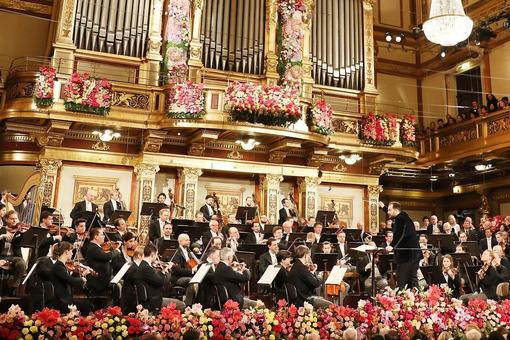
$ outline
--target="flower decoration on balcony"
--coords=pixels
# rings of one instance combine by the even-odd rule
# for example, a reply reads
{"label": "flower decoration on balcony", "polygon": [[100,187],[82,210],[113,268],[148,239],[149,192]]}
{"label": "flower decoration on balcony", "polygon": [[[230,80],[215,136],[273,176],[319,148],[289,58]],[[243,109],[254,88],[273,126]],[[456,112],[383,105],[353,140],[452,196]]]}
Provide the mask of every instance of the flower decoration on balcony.
{"label": "flower decoration on balcony", "polygon": [[251,83],[232,82],[226,89],[225,104],[225,109],[230,112],[231,119],[235,121],[246,121],[252,123],[261,123],[266,125],[285,126],[295,122],[301,117],[301,113],[299,103],[299,98],[296,90],[288,87],[267,85],[255,85]]}
{"label": "flower decoration on balcony", "polygon": [[188,68],[187,61],[190,38],[190,7],[191,1],[187,0],[170,0],[168,4],[168,18],[166,28],[164,34],[164,51],[163,70],[166,74],[167,78],[166,83],[175,84],[185,80]]}
{"label": "flower decoration on balcony", "polygon": [[75,71],[64,87],[64,103],[66,110],[71,111],[91,113],[105,115],[108,113],[112,104],[112,85],[107,79],[96,79],[91,77],[86,73],[81,75]]}
{"label": "flower decoration on balcony", "polygon": [[413,147],[416,146],[416,115],[406,114],[401,122],[400,129],[400,140],[403,146],[409,146]]}
{"label": "flower decoration on balcony", "polygon": [[331,107],[326,103],[325,99],[321,98],[314,101],[311,107],[308,108],[307,117],[307,122],[312,131],[314,131],[324,135],[329,135],[333,134],[332,121],[333,111]]}
{"label": "flower decoration on balcony", "polygon": [[188,81],[188,82],[175,85],[167,92],[168,100],[168,108],[167,115],[171,118],[180,118],[195,119],[202,118],[205,113],[205,101],[203,91],[204,83],[196,84]]}
{"label": "flower decoration on balcony", "polygon": [[301,90],[301,84],[303,72],[302,65],[303,46],[305,22],[307,22],[310,11],[306,1],[302,0],[279,0],[278,5],[278,13],[279,17],[277,33],[278,57],[278,62],[277,69],[280,76],[280,84],[291,87],[299,91]]}
{"label": "flower decoration on balcony", "polygon": [[395,115],[390,114],[378,115],[371,113],[362,117],[360,123],[360,138],[363,142],[368,144],[390,146],[396,143],[398,136],[397,119]]}
{"label": "flower decoration on balcony", "polygon": [[47,66],[41,66],[39,69],[39,75],[36,82],[35,87],[34,93],[35,98],[35,102],[38,107],[44,107],[52,105],[53,103],[54,86],[56,77],[56,72],[55,68]]}

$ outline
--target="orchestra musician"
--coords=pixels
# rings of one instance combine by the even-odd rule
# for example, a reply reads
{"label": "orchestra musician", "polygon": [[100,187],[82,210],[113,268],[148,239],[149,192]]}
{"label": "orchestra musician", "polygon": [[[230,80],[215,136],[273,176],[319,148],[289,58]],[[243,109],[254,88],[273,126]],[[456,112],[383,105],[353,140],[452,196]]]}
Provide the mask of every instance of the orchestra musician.
{"label": "orchestra musician", "polygon": [[209,248],[213,248],[216,249],[221,250],[223,242],[223,239],[220,237],[213,237],[211,240]]}
{"label": "orchestra musician", "polygon": [[69,243],[64,241],[54,245],[52,251],[52,258],[56,261],[51,268],[50,280],[53,285],[54,291],[54,307],[63,313],[68,313],[69,311],[68,305],[75,305],[82,314],[83,315],[87,315],[94,310],[94,305],[90,302],[86,300],[74,300],[73,298],[72,287],[83,287],[87,280],[85,277],[91,273],[90,269],[84,269],[80,276],[71,276],[68,272],[66,265],[72,259],[73,253],[73,246]]}
{"label": "orchestra musician", "polygon": [[498,284],[503,282],[507,282],[509,278],[509,270],[503,266],[501,264],[499,256],[492,251],[486,250],[481,254],[481,259],[483,263],[482,267],[477,273],[479,281],[479,287],[482,292],[486,295],[488,299],[498,300],[499,299],[496,293],[496,289]]}
{"label": "orchestra musician", "polygon": [[292,205],[290,199],[286,198],[285,198],[281,201],[283,206],[279,211],[279,219],[278,224],[282,225],[282,224],[290,218],[294,219],[297,215],[296,212],[292,209]]}
{"label": "orchestra musician", "polygon": [[220,226],[218,221],[213,219],[209,221],[209,227],[210,229],[201,236],[201,240],[204,247],[206,247],[212,237],[220,237],[223,241],[224,237],[223,235],[220,231]]}
{"label": "orchestra musician", "polygon": [[[207,251],[206,263],[211,264],[211,268],[202,281],[199,286],[197,294],[197,301],[201,304],[204,309],[217,307],[218,306],[214,303],[215,299],[214,294],[210,293],[214,291],[214,286],[216,282],[215,274],[216,268],[220,261],[220,249],[213,247]],[[202,265],[200,263],[199,267]]]}
{"label": "orchestra musician", "polygon": [[72,225],[76,225],[75,224],[76,219],[81,218],[84,211],[87,211],[96,213],[99,207],[93,202],[97,197],[97,192],[91,189],[88,189],[86,194],[83,200],[76,203],[71,212],[70,216],[72,219]]}
{"label": "orchestra musician", "polygon": [[348,247],[346,241],[346,235],[344,231],[342,230],[338,230],[336,234],[337,238],[338,246],[338,257],[339,259],[343,258],[347,255],[348,249]]}
{"label": "orchestra musician", "polygon": [[162,192],[163,193],[159,193],[157,197],[157,203],[160,203],[165,204],[166,198],[167,198],[166,194]]}
{"label": "orchestra musician", "polygon": [[482,252],[486,250],[491,250],[492,252],[492,248],[498,244],[496,238],[492,236],[492,231],[490,226],[485,226],[484,224],[484,232],[485,238],[481,239],[479,242],[480,249]]}
{"label": "orchestra musician", "polygon": [[20,284],[24,273],[26,269],[26,264],[22,257],[20,243],[22,238],[22,234],[20,230],[18,230],[18,225],[19,221],[17,212],[13,210],[6,212],[5,218],[6,223],[0,230],[0,265],[3,266],[10,264],[8,271],[11,277],[7,282],[6,286],[9,295],[16,295],[16,289]]}
{"label": "orchestra musician", "polygon": [[[178,236],[178,241],[179,245],[175,254],[173,261],[174,265],[172,268],[173,279],[176,285],[191,288],[189,282],[198,269],[199,260],[197,258],[190,249],[190,240],[189,235],[183,233]],[[187,289],[186,294],[186,305],[191,305],[193,295],[191,289]]]}
{"label": "orchestra musician", "polygon": [[200,223],[205,223],[206,221],[204,217],[204,215],[201,211],[197,211],[195,214],[195,220],[193,221]]}
{"label": "orchestra musician", "polygon": [[210,221],[212,216],[217,214],[217,210],[215,206],[214,205],[215,200],[213,195],[208,194],[205,198],[205,204],[200,208],[200,212],[202,212],[205,220]]}
{"label": "orchestra musician", "polygon": [[[51,256],[51,246],[56,243],[62,241],[62,236],[58,234],[52,235],[48,233],[45,239],[42,240],[39,245],[37,255],[38,257]],[[41,212],[39,228],[40,227],[45,229],[49,229],[53,224],[53,216],[47,209]]]}
{"label": "orchestra musician", "polygon": [[120,247],[119,251],[115,252],[112,258],[112,267],[114,275],[120,270],[125,263],[132,263],[132,258],[134,251],[138,245],[138,243],[134,234],[130,232],[126,232],[122,237],[122,244]]}
{"label": "orchestra musician", "polygon": [[105,295],[107,291],[112,274],[112,267],[111,262],[114,254],[119,249],[106,252],[103,250],[102,246],[105,241],[105,235],[103,229],[99,228],[92,228],[89,233],[90,237],[90,243],[88,244],[85,258],[87,263],[99,275],[95,276],[91,276],[87,277],[87,286],[90,292],[90,295],[95,296]]}
{"label": "orchestra musician", "polygon": [[460,297],[460,291],[461,281],[460,276],[457,269],[454,265],[454,261],[451,255],[444,255],[442,258],[442,267],[441,274],[439,282],[440,286],[447,285],[452,291],[452,295],[455,299]]}
{"label": "orchestra musician", "polygon": [[110,200],[104,203],[103,208],[104,218],[102,219],[106,222],[110,221],[110,217],[111,217],[114,211],[123,209],[122,208],[121,203],[119,197],[119,192],[116,190],[112,190],[110,193]]}
{"label": "orchestra musician", "polygon": [[7,208],[4,204],[0,203],[0,228],[4,226],[5,222],[4,221],[5,216],[7,212]]}
{"label": "orchestra musician", "polygon": [[70,242],[73,246],[73,251],[74,253],[78,252],[78,254],[73,257],[80,261],[83,261],[85,257],[86,251],[87,246],[89,242],[86,231],[86,220],[81,218],[74,221],[74,226],[75,232],[71,233],[68,233],[63,236],[63,241]]}
{"label": "orchestra musician", "polygon": [[317,222],[313,225],[316,242],[316,243],[320,243],[324,241],[326,240],[322,234],[323,229],[323,225],[321,222]]}
{"label": "orchestra musician", "polygon": [[235,227],[230,227],[228,230],[228,237],[226,241],[226,246],[234,251],[234,253],[237,252],[237,251],[239,247],[241,243],[242,245],[242,240],[240,240],[240,235],[238,229]]}
{"label": "orchestra musician", "polygon": [[274,226],[272,231],[273,233],[273,237],[278,243],[279,249],[287,249],[288,247],[288,242],[283,239],[283,231],[282,227],[278,226]]}
{"label": "orchestra musician", "polygon": [[282,225],[282,230],[283,234],[282,238],[285,242],[289,243],[290,241],[290,234],[292,234],[293,230],[293,225],[294,225],[293,221],[289,220],[286,220]]}
{"label": "orchestra musician", "polygon": [[[373,254],[363,253],[357,257],[356,263],[357,271],[360,275],[360,280],[364,280],[365,291],[369,294],[372,290],[372,266]],[[383,276],[379,269],[377,256],[376,256],[374,269],[375,273],[375,281],[377,292],[384,290],[388,286],[388,282],[385,276]],[[368,246],[376,246],[374,242],[372,241],[368,242]]]}
{"label": "orchestra musician", "polygon": [[174,240],[172,236],[173,231],[173,227],[171,223],[167,222],[164,226],[162,236],[154,241],[154,244],[158,250],[159,253],[162,253],[163,249],[162,249],[165,240]]}
{"label": "orchestra musician", "polygon": [[309,302],[315,308],[328,308],[331,302],[320,297],[315,294],[315,291],[322,286],[322,282],[316,276],[317,265],[312,263],[311,260],[310,249],[304,245],[300,245],[295,248],[295,255],[294,262],[288,276],[288,282],[294,285],[297,291],[296,306],[303,306],[305,301]]}
{"label": "orchestra musician", "polygon": [[151,223],[149,229],[149,240],[152,242],[161,237],[165,224],[169,222],[168,221],[170,216],[170,211],[168,208],[164,208],[159,211],[159,218]]}
{"label": "orchestra musician", "polygon": [[257,302],[245,297],[241,284],[249,282],[251,275],[249,270],[243,266],[233,261],[234,253],[231,248],[223,248],[220,252],[220,259],[221,261],[217,266],[215,274],[217,284],[224,286],[227,290],[229,299],[231,299],[239,303],[239,308],[248,308],[257,306]]}
{"label": "orchestra musician", "polygon": [[264,238],[264,234],[262,233],[261,232],[260,224],[258,222],[254,222],[251,227],[252,231],[252,232],[247,235],[246,239],[246,243],[249,244],[264,244],[265,240]]}
{"label": "orchestra musician", "polygon": [[136,312],[137,302],[137,292],[134,290],[137,289],[136,284],[141,281],[141,276],[140,272],[139,267],[144,258],[144,247],[139,246],[133,251],[132,261],[128,270],[124,276],[123,281],[120,300],[120,306],[122,310],[125,315]]}
{"label": "orchestra musician", "polygon": [[116,231],[116,236],[115,234],[116,240],[121,240],[123,235],[128,232],[127,222],[123,219],[125,218],[118,218],[113,221],[113,225]]}
{"label": "orchestra musician", "polygon": [[259,276],[263,275],[263,274],[269,266],[270,265],[277,265],[278,263],[277,256],[278,250],[279,252],[278,242],[275,238],[271,237],[270,237],[267,242],[268,251],[262,254],[261,255],[259,259]]}
{"label": "orchestra musician", "polygon": [[[170,282],[171,275],[172,263],[164,264],[158,261],[158,256],[157,249],[151,244],[145,245],[144,253],[144,257],[139,266],[140,283],[143,284],[146,290],[147,301],[142,302],[142,305],[150,311],[154,312],[172,303],[182,312],[185,308],[185,304],[181,301],[176,299],[163,297],[162,295],[163,287]],[[155,266],[159,268],[159,271],[156,271]]]}

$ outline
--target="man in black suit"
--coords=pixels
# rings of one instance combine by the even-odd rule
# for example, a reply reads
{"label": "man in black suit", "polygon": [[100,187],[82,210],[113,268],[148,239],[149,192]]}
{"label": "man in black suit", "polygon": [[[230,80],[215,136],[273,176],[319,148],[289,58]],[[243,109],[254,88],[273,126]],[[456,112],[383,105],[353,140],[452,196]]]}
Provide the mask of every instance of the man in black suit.
{"label": "man in black suit", "polygon": [[258,303],[245,297],[241,284],[249,282],[251,275],[248,269],[240,267],[238,267],[234,270],[232,266],[234,253],[230,248],[223,248],[220,252],[220,259],[221,261],[218,265],[215,272],[216,280],[217,284],[225,287],[228,293],[229,298],[239,303],[239,307],[240,309],[244,308],[255,307]]}
{"label": "man in black suit", "polygon": [[264,235],[261,231],[260,225],[257,221],[252,224],[252,232],[247,235],[246,240],[246,244],[263,244],[264,240]]}
{"label": "man in black suit", "polygon": [[433,234],[439,234],[443,233],[443,230],[441,225],[439,225],[438,221],[438,217],[435,215],[431,215],[430,218],[430,223],[428,227],[427,228],[427,233],[429,236]]}
{"label": "man in black suit", "polygon": [[[62,236],[57,234],[53,235],[48,233],[45,239],[42,240],[39,245],[37,254],[38,258],[43,257],[50,255],[49,252],[51,246],[56,243],[62,241]],[[41,214],[40,219],[40,223],[39,227],[46,229],[50,228],[53,223],[53,216],[49,211],[45,210]]]}
{"label": "man in black suit", "polygon": [[114,211],[119,210],[121,210],[121,204],[119,200],[119,192],[116,190],[114,190],[110,192],[111,199],[104,203],[103,208],[104,218],[102,219],[106,222],[110,221],[110,218]]}
{"label": "man in black suit", "polygon": [[166,223],[163,229],[163,233],[161,237],[156,239],[153,243],[156,247],[158,249],[158,253],[162,254],[163,253],[165,249],[163,249],[166,240],[167,241],[175,240],[172,235],[173,227],[171,223]]}
{"label": "man in black suit", "polygon": [[119,250],[114,250],[110,252],[105,252],[102,248],[105,238],[104,231],[100,228],[92,228],[89,233],[90,239],[91,240],[87,247],[86,258],[87,264],[99,275],[95,276],[88,275],[87,280],[87,286],[89,289],[90,295],[95,296],[108,295],[108,290],[109,282],[112,276],[112,267],[111,263],[113,256]]}
{"label": "man in black suit", "polygon": [[26,264],[22,257],[20,243],[22,239],[22,233],[18,231],[12,234],[9,230],[14,228],[19,223],[18,214],[13,209],[5,215],[6,224],[0,230],[0,265],[4,265],[7,263],[11,263],[9,273],[12,277],[12,279],[7,280],[7,286],[10,290],[9,293],[14,295],[17,288],[20,284],[26,268]]}
{"label": "man in black suit", "polygon": [[305,301],[309,302],[316,308],[327,308],[332,303],[320,297],[316,294],[316,290],[323,284],[316,276],[317,265],[313,265],[311,272],[305,264],[311,263],[311,257],[309,248],[303,245],[300,245],[295,248],[295,259],[291,269],[288,275],[288,282],[292,284],[296,287],[297,293],[296,306],[303,306]]}
{"label": "man in black suit", "polygon": [[[215,274],[216,268],[220,261],[220,249],[210,248],[207,252],[206,264],[207,263],[211,264],[211,268],[202,281],[199,285],[197,296],[197,300],[202,306],[204,310],[208,308],[214,308],[218,307],[215,301],[215,294],[213,293],[215,290],[216,279]],[[200,264],[199,267],[203,265],[204,264]]]}
{"label": "man in black suit", "polygon": [[122,236],[122,244],[117,252],[113,255],[112,260],[112,267],[114,275],[123,267],[125,263],[131,263],[132,259],[127,252],[134,251],[137,245],[137,243],[134,233],[128,232]]}
{"label": "man in black suit", "polygon": [[479,243],[480,247],[480,249],[482,252],[486,250],[492,250],[493,247],[497,245],[497,241],[495,237],[493,237],[492,232],[490,226],[485,226],[484,224],[485,229],[484,232],[485,238],[481,239]]}
{"label": "man in black suit", "polygon": [[159,218],[151,223],[149,229],[149,238],[150,242],[154,242],[156,239],[160,238],[163,233],[163,229],[165,225],[165,224],[169,222],[170,212],[169,208],[164,208],[159,211]]}
{"label": "man in black suit", "polygon": [[460,237],[460,232],[464,232],[466,234],[468,242],[469,241],[477,241],[478,243],[478,233],[472,223],[472,218],[470,217],[466,217],[463,222],[461,228],[462,229],[458,232]]}
{"label": "man in black suit", "polygon": [[210,230],[204,233],[201,237],[203,248],[205,249],[212,237],[219,237],[223,239],[221,240],[225,240],[223,235],[220,231],[219,223],[218,221],[213,219],[209,221],[209,226]]}
{"label": "man in black suit", "polygon": [[274,226],[276,227],[273,227],[273,237],[278,243],[279,249],[287,249],[289,245],[288,242],[283,239],[283,231],[282,227],[278,226]]}
{"label": "man in black suit", "polygon": [[189,235],[183,233],[178,236],[178,241],[179,245],[176,251],[176,253],[172,262],[175,264],[172,268],[172,273],[177,285],[185,287],[188,286],[190,280],[193,276],[198,268],[198,261],[196,257],[190,249],[190,240]]}
{"label": "man in black suit", "polygon": [[320,222],[316,222],[313,227],[314,231],[315,241],[317,244],[324,242],[325,240],[324,236],[322,234],[323,228],[323,224]]}
{"label": "man in black suit", "polygon": [[278,224],[282,225],[289,218],[294,218],[297,216],[295,211],[291,208],[291,202],[289,199],[285,198],[281,201],[283,206],[279,211],[279,220]]}
{"label": "man in black suit", "polygon": [[348,247],[346,241],[346,235],[344,231],[340,229],[339,229],[336,234],[337,236],[337,240],[338,244],[337,249],[338,247],[338,258],[340,259],[344,258],[347,254],[348,250]]}
{"label": "man in black suit", "polygon": [[210,221],[212,216],[217,214],[217,210],[215,206],[214,205],[214,197],[211,195],[207,195],[205,199],[205,204],[200,208],[200,212],[202,212],[205,220]]}
{"label": "man in black suit", "polygon": [[139,266],[141,282],[146,290],[147,300],[141,304],[150,311],[154,312],[171,303],[174,303],[179,310],[184,311],[185,307],[184,303],[180,300],[169,298],[163,298],[162,295],[163,287],[170,282],[170,272],[171,266],[164,268],[158,273],[153,267],[152,264],[157,261],[158,257],[157,250],[153,245],[149,244],[144,248],[144,259]]}
{"label": "man in black suit", "polygon": [[271,237],[267,242],[268,250],[269,251],[262,254],[259,259],[259,268],[258,266],[259,273],[259,277],[261,277],[269,266],[270,265],[277,265],[278,263],[277,258],[277,254],[279,250],[278,244],[277,240]]}
{"label": "man in black suit", "polygon": [[[386,208],[383,202],[379,202],[379,206],[384,210],[393,221],[392,225],[393,235],[393,240],[390,246],[386,247],[387,252],[394,251],[395,260],[397,268],[397,281],[399,289],[418,287],[417,271],[419,266],[419,261],[423,256],[420,248],[418,235],[415,230],[414,223],[407,213],[401,211],[401,205],[397,202],[390,202]],[[408,248],[405,250],[399,250],[399,248]]]}
{"label": "man in black suit", "polygon": [[120,300],[120,306],[122,309],[124,316],[132,312],[136,312],[137,300],[137,292],[134,290],[139,288],[135,285],[142,280],[140,272],[139,267],[144,257],[144,247],[137,247],[133,254],[132,261],[130,267],[124,276]]}
{"label": "man in black suit", "polygon": [[70,214],[70,216],[72,219],[72,223],[73,227],[75,224],[75,220],[82,217],[82,212],[87,211],[96,213],[99,207],[94,203],[93,202],[97,197],[97,193],[93,190],[89,189],[86,194],[84,200],[76,203]]}

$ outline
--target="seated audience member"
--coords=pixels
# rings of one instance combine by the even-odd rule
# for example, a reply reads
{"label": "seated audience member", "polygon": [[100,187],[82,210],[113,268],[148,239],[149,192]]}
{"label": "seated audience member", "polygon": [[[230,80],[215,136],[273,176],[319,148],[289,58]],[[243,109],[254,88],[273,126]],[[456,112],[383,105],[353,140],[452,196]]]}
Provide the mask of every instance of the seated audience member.
{"label": "seated audience member", "polygon": [[422,219],[422,225],[421,229],[425,229],[425,231],[430,223],[429,217],[428,216],[424,216]]}
{"label": "seated audience member", "polygon": [[473,100],[471,103],[471,107],[469,113],[469,119],[473,119],[478,117],[479,115],[479,105],[477,100]]}
{"label": "seated audience member", "polygon": [[504,103],[505,107],[506,107],[510,106],[508,105],[509,101],[508,97],[504,96],[506,97],[502,97],[502,102]]}
{"label": "seated audience member", "polygon": [[489,112],[487,107],[486,106],[482,106],[480,109],[480,116],[484,116],[488,114],[488,112]]}
{"label": "seated audience member", "polygon": [[445,128],[447,126],[442,118],[438,119],[437,122],[438,130]]}
{"label": "seated audience member", "polygon": [[448,113],[446,117],[447,121],[447,126],[451,126],[456,124],[457,122],[455,118],[449,114]]}
{"label": "seated audience member", "polygon": [[438,130],[436,122],[432,121],[430,124],[429,128],[431,133],[435,133]]}
{"label": "seated audience member", "polygon": [[497,107],[498,110],[502,110],[506,108],[507,106],[507,104],[502,100],[498,102]]}
{"label": "seated audience member", "polygon": [[498,99],[491,93],[487,94],[486,95],[486,100],[487,104],[486,108],[488,112],[493,112],[497,110]]}

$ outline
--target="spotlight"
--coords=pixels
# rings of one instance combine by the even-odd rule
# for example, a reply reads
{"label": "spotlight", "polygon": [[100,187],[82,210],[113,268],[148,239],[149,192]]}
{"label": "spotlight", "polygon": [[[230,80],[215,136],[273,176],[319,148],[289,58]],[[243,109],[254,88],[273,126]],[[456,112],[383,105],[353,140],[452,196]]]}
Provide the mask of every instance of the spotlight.
{"label": "spotlight", "polygon": [[438,176],[436,175],[432,175],[430,178],[431,183],[432,182],[434,182],[438,181]]}
{"label": "spotlight", "polygon": [[393,38],[389,32],[386,32],[385,35],[385,39],[388,43],[392,41]]}
{"label": "spotlight", "polygon": [[362,159],[362,158],[360,155],[356,154],[351,154],[349,155],[341,155],[340,158],[341,159],[348,165],[353,165],[358,161]]}
{"label": "spotlight", "polygon": [[402,33],[398,34],[400,35],[395,36],[395,42],[397,43],[401,43],[404,39],[405,35]]}
{"label": "spotlight", "polygon": [[92,134],[95,135],[99,136],[100,140],[104,142],[109,142],[114,138],[118,138],[122,135],[121,134],[117,132],[113,132],[112,130],[108,129],[107,129],[102,132],[100,131],[93,131]]}
{"label": "spotlight", "polygon": [[447,50],[446,48],[442,48],[440,54],[438,55],[442,58],[445,58],[447,54]]}
{"label": "spotlight", "polygon": [[236,140],[236,144],[240,144],[243,150],[249,151],[254,149],[256,147],[254,146],[260,145],[260,142],[259,142],[252,138],[251,138],[246,142],[242,140]]}
{"label": "spotlight", "polygon": [[490,163],[479,163],[474,166],[476,171],[481,172],[488,170],[489,170],[494,166]]}
{"label": "spotlight", "polygon": [[454,178],[456,176],[455,173],[450,173],[447,175],[451,178]]}

